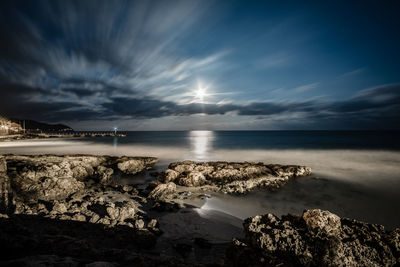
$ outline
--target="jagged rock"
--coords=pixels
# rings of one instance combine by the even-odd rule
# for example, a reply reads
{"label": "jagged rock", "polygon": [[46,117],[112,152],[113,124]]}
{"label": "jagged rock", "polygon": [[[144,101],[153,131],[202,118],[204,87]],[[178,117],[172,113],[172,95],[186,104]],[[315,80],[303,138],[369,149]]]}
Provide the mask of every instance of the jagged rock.
{"label": "jagged rock", "polygon": [[147,227],[150,229],[157,229],[159,224],[158,225],[158,221],[156,219],[152,219],[148,224]]}
{"label": "jagged rock", "polygon": [[86,155],[68,156],[42,155],[28,156],[18,156],[8,155],[0,158],[0,161],[5,160],[9,166],[6,173],[0,175],[0,212],[8,213],[36,215],[40,214],[44,217],[61,220],[87,221],[91,223],[110,225],[123,225],[133,228],[136,221],[140,219],[136,214],[140,209],[140,205],[135,199],[144,199],[138,195],[138,191],[131,186],[116,186],[113,177],[113,168],[117,168],[117,163],[126,162],[142,162],[143,168],[149,168],[156,162],[156,158],[132,157],[84,156]]}
{"label": "jagged rock", "polygon": [[[29,156],[18,156],[9,155],[2,157],[0,165],[4,170],[4,159],[9,164],[7,174],[10,178],[12,186],[18,194],[27,201],[34,201],[41,200],[48,201],[65,199],[71,195],[81,191],[85,188],[85,183],[94,178],[104,185],[110,185],[114,183],[112,176],[113,172],[112,167],[119,163],[125,163],[125,171],[133,173],[137,171],[149,168],[156,162],[157,158],[133,157],[126,157],[120,158],[116,157],[84,155],[70,156],[41,155]],[[136,171],[132,171],[134,167]]]}
{"label": "jagged rock", "polygon": [[364,223],[353,220],[343,219],[327,211],[315,210],[304,211],[302,217],[289,215],[279,218],[271,214],[256,216],[246,219],[244,223],[245,240],[234,240],[231,247],[227,252],[227,264],[233,266],[275,266],[279,265],[286,266],[390,266],[396,264],[399,260],[399,255],[395,245],[398,238],[399,228],[389,234],[382,226]]}
{"label": "jagged rock", "polygon": [[143,162],[138,160],[128,160],[130,161],[126,161],[119,163],[118,164],[118,169],[126,173],[131,174],[135,174],[145,169],[145,166]]}
{"label": "jagged rock", "polygon": [[127,160],[124,156],[120,161],[117,166],[119,170],[120,170],[125,173],[130,174],[135,174],[143,171],[152,167],[157,161],[157,160],[158,159],[149,157],[147,158],[134,158],[136,159],[127,158]]}
{"label": "jagged rock", "polygon": [[271,189],[276,189],[288,182],[290,178],[307,175],[311,174],[311,168],[304,166],[269,164],[244,162],[240,163],[230,162],[202,162],[198,163],[193,161],[183,161],[179,162],[171,163],[166,170],[159,175],[159,180],[164,183],[173,182],[182,186],[195,187],[207,186],[208,190],[220,191],[226,193],[245,193],[256,188],[261,187]]}
{"label": "jagged rock", "polygon": [[86,221],[86,216],[83,215],[78,213],[79,214],[74,214],[72,218],[71,219],[75,221],[79,221],[84,222]]}
{"label": "jagged rock", "polygon": [[135,221],[135,228],[141,230],[139,229],[143,229],[145,226],[145,224],[143,220],[141,219],[139,219]]}
{"label": "jagged rock", "polygon": [[0,174],[5,174],[7,171],[7,163],[4,157],[0,157]]}
{"label": "jagged rock", "polygon": [[53,206],[52,212],[57,214],[61,214],[66,213],[68,209],[67,208],[66,204],[65,203],[56,201]]}
{"label": "jagged rock", "polygon": [[134,190],[134,187],[133,187],[129,185],[124,185],[122,188],[123,191],[126,192],[130,192]]}
{"label": "jagged rock", "polygon": [[104,185],[114,184],[113,175],[114,171],[112,168],[108,168],[104,166],[98,166],[97,169],[97,173],[99,176],[99,182]]}
{"label": "jagged rock", "polygon": [[180,173],[176,171],[171,169],[167,169],[164,173],[164,178],[163,182],[167,183],[169,182],[173,182],[179,177]]}
{"label": "jagged rock", "polygon": [[190,172],[193,171],[196,166],[196,162],[186,160],[188,161],[176,162],[169,164],[168,168],[176,171],[180,173],[186,172]]}
{"label": "jagged rock", "polygon": [[133,219],[135,214],[138,209],[138,205],[135,201],[131,200],[131,201],[118,202],[116,206],[111,204],[106,208],[108,215],[111,219],[116,221],[120,223],[124,222],[125,220],[130,218]]}
{"label": "jagged rock", "polygon": [[314,231],[318,233],[320,232],[328,236],[335,236],[339,234],[341,229],[341,224],[340,217],[327,211],[318,209],[308,210],[304,212],[302,217],[310,231]]}
{"label": "jagged rock", "polygon": [[206,183],[206,179],[202,173],[197,171],[192,171],[194,172],[190,172],[186,178],[182,178],[179,180],[179,184],[182,185],[190,187],[197,186],[201,186],[205,184]]}
{"label": "jagged rock", "polygon": [[155,200],[165,201],[166,200],[171,198],[172,195],[176,193],[176,184],[172,182],[165,184],[160,184],[150,192],[149,197]]}

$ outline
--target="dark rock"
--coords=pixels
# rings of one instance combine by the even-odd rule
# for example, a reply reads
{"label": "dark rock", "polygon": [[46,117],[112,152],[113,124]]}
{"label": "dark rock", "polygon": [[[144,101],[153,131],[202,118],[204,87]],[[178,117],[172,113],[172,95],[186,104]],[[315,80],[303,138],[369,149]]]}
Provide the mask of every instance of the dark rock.
{"label": "dark rock", "polygon": [[0,157],[0,174],[6,174],[7,170],[7,163],[4,157]]}
{"label": "dark rock", "polygon": [[398,250],[398,229],[390,233],[384,230],[383,226],[364,223],[353,220],[339,218],[338,216],[327,211],[317,210],[309,210],[304,212],[302,217],[288,215],[279,218],[271,214],[253,217],[246,219],[244,224],[245,234],[245,240],[234,240],[231,247],[227,252],[227,263],[232,266],[275,266],[279,265],[286,266],[391,266],[397,264],[399,259]]}
{"label": "dark rock", "polygon": [[173,202],[169,202],[159,201],[161,202],[157,202],[152,206],[152,210],[160,212],[176,212],[185,207],[182,204]]}
{"label": "dark rock", "polygon": [[173,245],[174,249],[181,255],[185,257],[190,253],[192,252],[193,248],[190,244],[182,243],[178,243]]}
{"label": "dark rock", "polygon": [[8,176],[4,173],[0,173],[0,213],[7,214],[13,213],[15,209],[15,205],[14,194],[11,188],[10,180]]}
{"label": "dark rock", "polygon": [[207,240],[203,238],[202,238],[199,237],[194,239],[194,244],[200,247],[201,248],[206,249],[210,249],[212,246],[212,244]]}

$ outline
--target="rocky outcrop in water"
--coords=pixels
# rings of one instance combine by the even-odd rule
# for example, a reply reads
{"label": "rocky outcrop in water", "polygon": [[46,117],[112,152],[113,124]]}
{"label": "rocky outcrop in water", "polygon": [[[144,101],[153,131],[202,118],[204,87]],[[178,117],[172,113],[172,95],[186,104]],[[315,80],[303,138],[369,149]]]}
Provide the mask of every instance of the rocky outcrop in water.
{"label": "rocky outcrop in water", "polygon": [[271,214],[252,217],[245,220],[244,225],[245,236],[244,240],[235,239],[227,253],[227,265],[232,266],[392,266],[400,263],[400,228],[388,233],[381,225],[370,224],[342,218],[327,211],[319,210],[306,210],[301,217],[289,215],[279,218]]}
{"label": "rocky outcrop in water", "polygon": [[241,163],[223,162],[205,162],[199,163],[191,161],[177,162],[171,163],[165,171],[160,174],[160,181],[166,183],[174,183],[181,186],[188,187],[202,187],[207,190],[214,191],[218,191],[226,193],[245,193],[256,188],[261,188],[275,189],[285,184],[290,178],[304,176],[311,174],[311,168],[306,166],[286,165],[257,163],[245,162]]}
{"label": "rocky outcrop in water", "polygon": [[[58,156],[52,155],[24,156],[7,155],[0,158],[0,189],[1,199],[0,204],[1,212],[9,214],[40,215],[46,218],[77,221],[102,224],[111,227],[118,225],[140,230],[147,230],[146,225],[151,222],[151,218],[147,218],[141,210],[141,202],[145,203],[146,199],[139,195],[135,188],[127,186],[118,186],[114,179],[114,173],[119,172],[130,174],[135,174],[150,168],[156,163],[157,158],[96,156],[82,155]],[[152,226],[150,230],[154,232],[159,230]]]}

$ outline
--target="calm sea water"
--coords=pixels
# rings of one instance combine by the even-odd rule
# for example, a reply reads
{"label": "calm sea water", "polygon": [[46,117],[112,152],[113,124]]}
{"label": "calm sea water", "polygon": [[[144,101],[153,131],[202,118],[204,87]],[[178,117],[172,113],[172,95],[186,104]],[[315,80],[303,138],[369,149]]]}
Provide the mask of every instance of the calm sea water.
{"label": "calm sea water", "polygon": [[[124,138],[119,138],[118,143],[123,144],[141,144],[159,146],[163,146],[167,145],[188,147],[200,142],[212,149],[365,149],[379,149],[400,150],[400,132],[392,131],[170,131],[166,132],[158,131],[138,131],[134,132],[122,132],[128,135]],[[98,139],[100,141],[109,142],[105,139]]]}
{"label": "calm sea water", "polygon": [[[147,156],[157,156],[160,162],[155,166],[157,170],[164,170],[170,162],[188,159],[199,161],[221,160],[232,161],[262,161],[268,163],[295,164],[311,166],[313,172],[312,176],[295,179],[276,192],[258,191],[241,197],[217,194],[212,198],[207,200],[201,208],[202,214],[206,211],[221,212],[242,219],[256,214],[271,213],[279,215],[288,213],[301,214],[304,209],[316,208],[327,209],[341,216],[354,218],[369,222],[382,224],[389,228],[400,227],[400,163],[400,132],[323,131],[188,131],[184,132],[126,132],[127,137],[120,137],[29,140],[10,142],[0,142],[0,153],[31,154],[53,153],[58,154],[71,154],[75,153],[92,154]],[[146,174],[133,180],[126,179],[125,183],[145,183],[152,178]]]}

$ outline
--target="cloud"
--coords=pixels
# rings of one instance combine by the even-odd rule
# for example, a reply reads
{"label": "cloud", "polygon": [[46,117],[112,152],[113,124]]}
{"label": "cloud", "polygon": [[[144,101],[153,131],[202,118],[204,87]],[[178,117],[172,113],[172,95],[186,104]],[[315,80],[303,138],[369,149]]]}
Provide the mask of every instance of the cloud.
{"label": "cloud", "polygon": [[318,87],[319,83],[310,83],[312,84],[307,84],[297,87],[293,89],[296,92],[305,92]]}
{"label": "cloud", "polygon": [[[226,82],[230,77],[235,82],[242,72],[219,76],[219,70],[227,70],[234,62],[224,59],[235,52],[219,45],[217,50],[207,49],[194,49],[187,40],[191,38],[188,30],[197,23],[205,24],[204,18],[212,16],[213,11],[205,0],[181,1],[175,0],[150,2],[146,1],[120,1],[116,4],[110,1],[92,0],[84,1],[72,0],[65,4],[62,0],[39,1],[7,1],[0,3],[0,113],[7,116],[57,122],[72,122],[80,120],[99,121],[127,119],[136,120],[171,118],[185,119],[201,114],[219,118],[218,123],[223,124],[219,116],[225,116],[236,123],[246,125],[249,117],[283,125],[298,124],[328,127],[331,123],[339,127],[399,127],[400,101],[399,85],[386,85],[361,91],[353,97],[338,101],[325,101],[314,99],[306,101],[255,101],[243,103],[240,97],[233,97],[232,101],[223,101],[223,94],[227,94],[231,84]],[[213,98],[208,104],[193,103],[193,97],[189,93],[198,79],[212,77],[208,82],[218,91],[218,81],[226,87],[221,92],[212,92]],[[267,69],[280,69],[293,63],[294,55],[284,52],[278,52],[254,61],[257,67]],[[320,86],[317,82],[297,87],[289,92],[305,92]],[[364,69],[358,69],[343,75],[348,76],[360,73]],[[233,85],[239,89],[253,85]],[[207,41],[197,47],[207,47]],[[283,95],[277,89],[274,95]]]}
{"label": "cloud", "polygon": [[338,77],[340,78],[346,78],[361,74],[362,73],[366,71],[366,68],[360,68],[353,70],[342,74]]}
{"label": "cloud", "polygon": [[[204,104],[200,103],[178,104],[172,101],[166,101],[149,97],[142,97],[138,96],[124,97],[112,96],[113,90],[118,92],[120,88],[110,88],[107,98],[93,108],[88,108],[88,102],[68,101],[57,92],[49,90],[4,82],[0,84],[0,92],[4,97],[0,101],[0,112],[7,116],[28,118],[53,121],[95,120],[102,120],[123,118],[128,119],[148,119],[174,116],[179,117],[190,116],[198,114],[217,115],[236,114],[237,118],[252,116],[276,121],[285,118],[291,119],[292,124],[312,125],[319,127],[333,125],[337,127],[352,128],[356,127],[367,128],[400,128],[400,84],[385,85],[360,91],[355,96],[345,100],[325,102],[317,99],[306,101],[254,102],[243,104],[235,104],[231,102],[214,104],[210,103]],[[85,100],[97,90],[101,90],[106,85],[89,83],[82,84],[78,81],[72,82],[68,84],[76,86],[80,84],[82,88],[71,87],[62,92],[72,92]],[[47,101],[57,96],[59,101]],[[286,126],[289,121],[282,121]]]}

